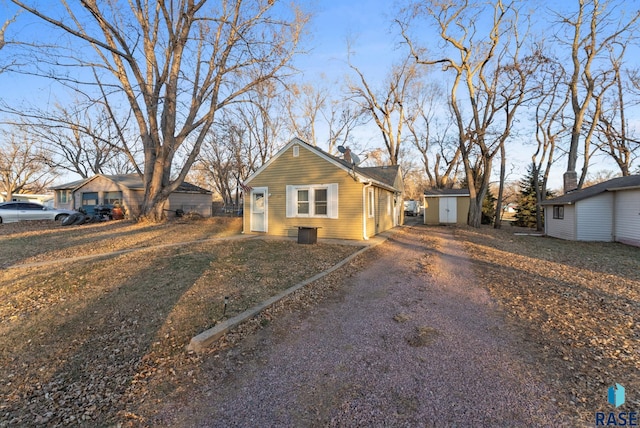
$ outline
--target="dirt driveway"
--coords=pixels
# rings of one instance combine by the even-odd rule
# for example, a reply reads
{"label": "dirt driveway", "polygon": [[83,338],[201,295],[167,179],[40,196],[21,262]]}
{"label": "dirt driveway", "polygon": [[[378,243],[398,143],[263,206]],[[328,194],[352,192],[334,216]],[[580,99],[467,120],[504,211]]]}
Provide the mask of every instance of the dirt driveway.
{"label": "dirt driveway", "polygon": [[198,382],[180,394],[181,398],[161,405],[153,424],[163,426],[494,426],[548,426],[573,425],[569,416],[555,405],[556,392],[544,382],[530,350],[516,330],[507,326],[485,289],[477,284],[472,266],[462,247],[447,228],[431,230],[427,247],[425,229],[407,227],[392,235],[388,241],[372,250],[363,268],[353,275],[345,275],[335,293],[317,305],[274,318],[270,324],[226,351],[204,357]]}

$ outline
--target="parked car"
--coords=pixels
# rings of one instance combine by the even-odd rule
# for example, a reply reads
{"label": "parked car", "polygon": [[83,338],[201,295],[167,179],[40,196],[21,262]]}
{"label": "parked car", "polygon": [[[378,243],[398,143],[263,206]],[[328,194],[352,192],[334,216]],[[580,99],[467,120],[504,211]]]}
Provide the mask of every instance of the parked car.
{"label": "parked car", "polygon": [[404,201],[404,208],[405,216],[418,216],[420,213],[420,206],[418,201],[414,200],[407,200],[409,201]]}
{"label": "parked car", "polygon": [[6,223],[30,220],[44,220],[61,221],[68,216],[75,213],[75,211],[63,209],[51,209],[37,203],[18,201],[10,202],[0,203],[0,223]]}

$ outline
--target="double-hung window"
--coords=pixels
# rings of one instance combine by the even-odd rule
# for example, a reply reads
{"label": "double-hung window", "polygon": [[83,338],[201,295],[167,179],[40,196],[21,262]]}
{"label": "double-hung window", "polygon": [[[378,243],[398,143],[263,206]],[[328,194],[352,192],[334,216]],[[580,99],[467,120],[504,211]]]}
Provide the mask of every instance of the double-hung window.
{"label": "double-hung window", "polygon": [[338,184],[332,184],[310,185],[290,185],[286,186],[286,207],[287,217],[333,218],[338,218]]}
{"label": "double-hung window", "polygon": [[554,205],[553,208],[553,218],[556,219],[564,219],[564,206],[560,205]]}

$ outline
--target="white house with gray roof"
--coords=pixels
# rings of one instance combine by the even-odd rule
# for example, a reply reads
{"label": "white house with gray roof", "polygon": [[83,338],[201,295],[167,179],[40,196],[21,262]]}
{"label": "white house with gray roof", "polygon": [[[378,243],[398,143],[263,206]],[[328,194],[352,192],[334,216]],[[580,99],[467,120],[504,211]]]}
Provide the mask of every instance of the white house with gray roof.
{"label": "white house with gray roof", "polygon": [[586,241],[619,242],[631,245],[640,246],[640,175],[616,178],[552,199],[543,202],[545,218],[545,231],[548,236],[569,240]]}

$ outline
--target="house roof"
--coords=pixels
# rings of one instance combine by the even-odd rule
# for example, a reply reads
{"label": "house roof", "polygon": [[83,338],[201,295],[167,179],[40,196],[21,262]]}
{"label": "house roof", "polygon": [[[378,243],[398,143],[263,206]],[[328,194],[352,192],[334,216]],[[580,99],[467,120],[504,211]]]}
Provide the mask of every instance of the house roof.
{"label": "house roof", "polygon": [[379,186],[394,191],[403,191],[396,187],[396,178],[399,172],[399,166],[365,167],[361,167],[355,166],[342,158],[334,156],[323,150],[300,139],[295,137],[269,160],[259,168],[244,182],[248,183],[276,159],[289,149],[292,145],[297,144],[311,151],[349,173],[353,173],[362,182],[372,181]]}
{"label": "house roof", "polygon": [[429,189],[424,191],[424,195],[427,197],[436,197],[457,196],[470,196],[469,189]]}
{"label": "house roof", "polygon": [[640,175],[632,175],[630,176],[620,177],[596,184],[586,188],[568,193],[559,197],[547,200],[542,202],[541,205],[557,205],[572,204],[581,200],[598,195],[605,192],[635,188],[640,188]]}
{"label": "house roof", "polygon": [[[142,178],[139,174],[132,174],[108,175],[98,174],[92,177],[84,179],[66,183],[56,186],[51,187],[52,190],[65,190],[65,189],[74,191],[90,182],[98,177],[102,177],[107,179],[132,190],[144,190],[144,186]],[[211,191],[192,184],[191,183],[183,182],[176,191],[188,193],[212,193]]]}

